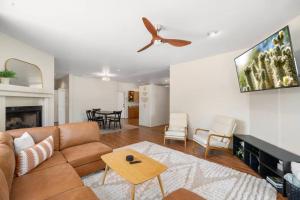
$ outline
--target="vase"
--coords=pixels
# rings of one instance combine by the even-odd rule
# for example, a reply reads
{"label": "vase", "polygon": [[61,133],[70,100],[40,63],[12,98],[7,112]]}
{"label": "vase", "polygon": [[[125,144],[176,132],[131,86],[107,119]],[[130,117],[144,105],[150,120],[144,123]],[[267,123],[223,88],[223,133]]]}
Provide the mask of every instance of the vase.
{"label": "vase", "polygon": [[8,85],[10,84],[10,78],[2,77],[0,79],[1,80],[1,84]]}

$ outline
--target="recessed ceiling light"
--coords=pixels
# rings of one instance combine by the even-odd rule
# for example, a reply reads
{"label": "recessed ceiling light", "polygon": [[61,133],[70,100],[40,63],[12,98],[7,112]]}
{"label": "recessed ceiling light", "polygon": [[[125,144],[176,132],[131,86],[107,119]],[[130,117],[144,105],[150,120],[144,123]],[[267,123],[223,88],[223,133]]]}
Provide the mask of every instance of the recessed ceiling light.
{"label": "recessed ceiling light", "polygon": [[215,31],[211,31],[207,33],[207,36],[210,37],[215,37],[220,34],[220,31],[216,30]]}

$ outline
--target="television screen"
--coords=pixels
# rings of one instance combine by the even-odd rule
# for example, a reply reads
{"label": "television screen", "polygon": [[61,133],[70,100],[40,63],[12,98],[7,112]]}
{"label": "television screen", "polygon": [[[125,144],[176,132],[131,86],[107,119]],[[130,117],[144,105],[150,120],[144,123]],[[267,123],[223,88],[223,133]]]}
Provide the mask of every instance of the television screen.
{"label": "television screen", "polygon": [[291,87],[295,87],[299,86],[297,66],[294,58],[291,39],[288,25],[249,50],[236,58],[235,59],[236,69],[237,71],[240,89],[241,92],[246,92],[263,90],[279,88]]}

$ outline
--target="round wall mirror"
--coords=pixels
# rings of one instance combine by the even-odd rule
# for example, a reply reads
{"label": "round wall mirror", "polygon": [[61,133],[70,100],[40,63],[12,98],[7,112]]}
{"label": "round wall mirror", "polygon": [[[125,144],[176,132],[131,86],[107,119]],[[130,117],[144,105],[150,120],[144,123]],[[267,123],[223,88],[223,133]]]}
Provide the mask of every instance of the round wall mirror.
{"label": "round wall mirror", "polygon": [[13,58],[7,60],[5,64],[5,68],[8,70],[14,71],[16,73],[16,77],[11,79],[10,82],[11,85],[15,85],[22,86],[37,88],[43,88],[43,84],[42,73],[39,67],[33,64],[20,60]]}

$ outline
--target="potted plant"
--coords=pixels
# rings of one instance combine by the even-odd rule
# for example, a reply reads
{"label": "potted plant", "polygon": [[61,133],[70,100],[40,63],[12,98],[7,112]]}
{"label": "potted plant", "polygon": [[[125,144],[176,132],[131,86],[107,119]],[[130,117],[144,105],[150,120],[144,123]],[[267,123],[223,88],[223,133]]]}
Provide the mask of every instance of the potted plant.
{"label": "potted plant", "polygon": [[0,71],[0,79],[2,84],[4,84],[8,85],[11,78],[14,78],[16,75],[17,74],[13,71],[11,71],[6,69],[2,71]]}

